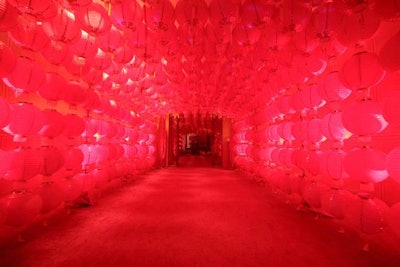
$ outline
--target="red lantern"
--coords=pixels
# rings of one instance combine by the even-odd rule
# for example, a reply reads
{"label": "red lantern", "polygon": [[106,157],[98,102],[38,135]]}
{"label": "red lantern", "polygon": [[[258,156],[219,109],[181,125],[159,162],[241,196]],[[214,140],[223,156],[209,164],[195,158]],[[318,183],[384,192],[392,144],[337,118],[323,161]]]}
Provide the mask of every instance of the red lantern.
{"label": "red lantern", "polygon": [[378,134],[386,128],[388,124],[384,118],[382,114],[383,113],[381,105],[377,102],[369,101],[360,101],[349,104],[344,110],[342,116],[342,121],[345,128],[354,134],[365,136],[369,136]]}
{"label": "red lantern", "polygon": [[75,15],[77,20],[81,25],[84,30],[90,34],[95,35],[99,35],[107,33],[111,28],[111,22],[106,10],[101,4],[93,3],[88,6],[76,9]]}
{"label": "red lantern", "polygon": [[2,128],[8,124],[9,120],[10,112],[11,112],[9,103],[7,101],[0,97],[0,128]]}
{"label": "red lantern", "polygon": [[75,148],[76,147],[72,147],[67,149],[64,153],[65,162],[64,163],[64,168],[68,171],[72,171],[70,172],[76,173],[82,170],[82,166],[81,166],[84,159],[84,155],[81,149]]}
{"label": "red lantern", "polygon": [[320,127],[321,131],[326,138],[332,140],[344,140],[350,138],[352,134],[345,128],[342,122],[342,112],[331,112],[333,113],[329,113],[320,120]]}
{"label": "red lantern", "polygon": [[145,21],[146,25],[152,30],[157,31],[163,31],[161,32],[169,31],[173,27],[175,20],[174,8],[172,4],[169,0],[161,0],[156,3],[150,6],[146,9],[147,15],[147,21]]}
{"label": "red lantern", "polygon": [[364,89],[373,86],[377,84],[384,78],[385,72],[380,63],[376,54],[368,52],[361,52],[355,54],[349,59],[345,62],[341,70],[340,75],[341,80],[346,87],[353,90]]}
{"label": "red lantern", "polygon": [[85,145],[81,145],[80,148],[81,149],[84,156],[84,158],[82,162],[82,165],[83,169],[87,168],[88,166],[93,164],[97,161],[99,154],[97,147],[95,145],[87,144],[83,144]]}
{"label": "red lantern", "polygon": [[374,6],[374,9],[378,15],[380,15],[383,20],[395,20],[399,18],[400,14],[400,4],[398,0],[394,0],[392,1],[376,1],[373,6]]}
{"label": "red lantern", "polygon": [[30,193],[26,191],[15,191],[8,197],[6,213],[6,217],[5,224],[11,226],[16,227],[20,227],[25,226],[33,222],[39,214],[43,205],[42,200],[40,196]]}
{"label": "red lantern", "polygon": [[326,194],[326,193],[329,189],[327,186],[321,183],[318,183],[314,181],[308,181],[305,185],[302,191],[302,195],[304,199],[304,201],[310,205],[313,209],[320,209],[321,207],[321,201],[322,195]]}
{"label": "red lantern", "polygon": [[11,5],[9,1],[5,1],[5,4],[4,9],[0,16],[0,31],[5,32],[7,32],[18,24],[17,20],[19,13],[19,11],[12,5]]}
{"label": "red lantern", "polygon": [[111,8],[111,18],[115,26],[120,29],[129,29],[136,32],[137,24],[142,23],[143,15],[143,10],[139,4],[136,1],[124,0],[113,4]]}
{"label": "red lantern", "polygon": [[75,176],[65,180],[65,185],[63,186],[65,190],[64,193],[64,200],[67,202],[72,202],[78,198],[81,194],[83,190],[83,185],[82,180],[75,178]]}
{"label": "red lantern", "polygon": [[349,191],[337,189],[331,189],[331,190],[324,193],[321,198],[321,202],[322,206],[321,209],[323,213],[325,215],[339,219],[343,219],[346,213],[349,202],[352,197],[352,195]]}
{"label": "red lantern", "polygon": [[23,136],[27,136],[35,134],[39,132],[43,125],[43,116],[40,110],[31,104],[23,103],[18,103],[11,106],[12,110],[9,120],[8,128],[10,132],[14,134]]}
{"label": "red lantern", "polygon": [[399,236],[400,236],[400,203],[395,203],[397,204],[392,205],[388,211],[386,215],[386,217],[388,224],[390,227],[394,232],[396,234]]}
{"label": "red lantern", "polygon": [[312,84],[306,87],[301,91],[300,92],[303,104],[303,107],[308,108],[318,108],[324,105],[325,103],[322,98],[318,95],[318,88],[316,84]]}
{"label": "red lantern", "polygon": [[46,76],[46,83],[39,90],[39,94],[44,98],[51,101],[56,101],[61,100],[61,95],[66,89],[67,91],[67,84],[64,78],[57,73],[47,73]]}
{"label": "red lantern", "polygon": [[347,153],[341,150],[335,150],[333,151],[328,151],[323,154],[321,160],[321,172],[325,175],[334,180],[338,180],[345,179],[349,178],[349,176],[345,170],[343,164],[344,159]]}
{"label": "red lantern", "polygon": [[44,120],[43,126],[41,130],[39,131],[39,135],[51,138],[57,137],[58,136],[63,132],[64,128],[64,116],[58,112],[54,110],[47,110],[42,112]]}
{"label": "red lantern", "polygon": [[53,4],[52,0],[8,0],[8,2],[18,9],[19,9],[21,13],[27,13],[33,15],[38,18],[48,18],[54,16],[56,10]]}
{"label": "red lantern", "polygon": [[52,19],[48,21],[44,21],[42,25],[43,25],[43,29],[47,36],[53,40],[67,44],[74,43],[78,41],[81,37],[81,30],[79,24],[75,20],[70,17],[66,11],[62,10],[61,9],[61,13],[56,16]]}
{"label": "red lantern", "polygon": [[176,22],[177,21],[180,27],[192,26],[196,27],[200,27],[204,26],[207,22],[208,16],[208,10],[207,5],[204,0],[179,0],[175,7]]}
{"label": "red lantern", "polygon": [[339,72],[335,71],[328,74],[323,78],[319,84],[318,89],[318,93],[320,97],[327,101],[338,101],[346,99],[350,94],[351,90],[344,86],[340,80],[339,77]]}
{"label": "red lantern", "polygon": [[64,157],[60,150],[54,147],[42,147],[41,152],[43,157],[44,163],[42,174],[46,176],[50,176],[52,175],[63,167],[64,163]]}
{"label": "red lantern", "polygon": [[386,161],[387,157],[385,153],[381,151],[369,148],[365,148],[359,149],[357,148],[347,153],[343,160],[345,170],[350,176],[350,177],[363,183],[376,183],[380,182],[384,180],[388,177],[388,172],[386,169]]}
{"label": "red lantern", "polygon": [[248,46],[256,44],[260,37],[260,32],[258,28],[252,27],[249,26],[243,23],[238,23],[232,32],[232,37],[235,42],[240,46]]}
{"label": "red lantern", "polygon": [[67,45],[64,43],[57,41],[50,40],[45,48],[40,51],[41,55],[51,64],[60,65],[61,63],[69,61],[72,56]]}
{"label": "red lantern", "polygon": [[[392,71],[396,71],[400,69],[400,57],[397,48],[399,47],[400,43],[400,32],[398,32],[388,40],[382,47],[379,54],[379,58],[380,62],[385,69],[388,70]],[[390,2],[392,1],[387,1]]]}
{"label": "red lantern", "polygon": [[291,32],[293,31],[298,32],[304,29],[308,22],[311,16],[312,11],[311,8],[301,1],[283,0],[282,3],[282,14],[281,21],[283,28],[283,32]]}
{"label": "red lantern", "polygon": [[103,51],[107,52],[112,53],[124,43],[124,39],[120,31],[114,27],[111,27],[111,30],[106,34],[101,35],[96,38],[96,43]]}
{"label": "red lantern", "polygon": [[134,55],[134,51],[131,49],[129,45],[125,44],[116,49],[114,53],[114,58],[115,62],[124,64],[128,63],[132,60]]}
{"label": "red lantern", "polygon": [[64,199],[64,191],[62,187],[58,183],[52,182],[46,182],[44,183],[43,183],[38,193],[41,198],[43,203],[41,211],[41,213],[45,214],[50,212],[56,209],[57,208],[63,203]]}
{"label": "red lantern", "polygon": [[76,105],[80,104],[85,101],[87,94],[86,84],[78,80],[79,81],[73,80],[72,80],[67,83],[64,91],[61,91],[60,99],[63,100],[71,105]]}
{"label": "red lantern", "polygon": [[14,53],[4,42],[0,41],[0,78],[2,78],[8,75],[13,71],[16,66],[17,59],[15,54]]}
{"label": "red lantern", "polygon": [[41,25],[38,25],[34,22],[31,26],[31,22],[22,22],[17,25],[17,27],[13,28],[9,33],[11,38],[17,45],[26,49],[29,49],[33,51],[41,51],[47,45],[50,40],[45,33]]}
{"label": "red lantern", "polygon": [[70,47],[72,54],[87,61],[91,61],[97,53],[98,47],[96,44],[95,39],[94,37],[86,34],[82,34],[81,38],[75,43],[70,45]]}
{"label": "red lantern", "polygon": [[396,147],[398,148],[395,148],[388,154],[386,163],[387,167],[387,170],[391,178],[397,182],[400,183],[400,147]]}
{"label": "red lantern", "polygon": [[75,137],[80,136],[85,129],[85,124],[82,118],[78,117],[78,116],[73,114],[69,114],[68,116],[67,114],[64,120],[65,124],[64,126],[63,135],[67,137]]}
{"label": "red lantern", "polygon": [[253,27],[261,26],[263,25],[272,23],[276,19],[278,15],[278,10],[273,4],[268,4],[264,1],[260,0],[252,1],[254,0],[247,0],[240,6],[240,16],[244,24]]}
{"label": "red lantern", "polygon": [[44,71],[39,63],[29,58],[23,57],[19,57],[17,60],[16,65],[14,69],[6,78],[5,82],[11,87],[16,90],[21,90],[27,92],[33,92],[39,90],[43,85],[46,81],[46,77]]}

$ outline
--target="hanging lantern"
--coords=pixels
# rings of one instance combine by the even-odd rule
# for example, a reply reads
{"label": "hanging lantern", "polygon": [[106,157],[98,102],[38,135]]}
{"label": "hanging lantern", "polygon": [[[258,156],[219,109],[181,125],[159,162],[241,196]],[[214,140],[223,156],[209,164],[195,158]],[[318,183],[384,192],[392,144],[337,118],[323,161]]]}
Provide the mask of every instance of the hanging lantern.
{"label": "hanging lantern", "polygon": [[321,173],[322,173],[330,178],[334,180],[340,180],[349,178],[349,176],[344,167],[343,164],[344,159],[347,153],[345,151],[341,150],[331,150],[333,151],[328,151],[323,154],[321,160]]}
{"label": "hanging lantern", "polygon": [[39,195],[33,194],[26,191],[14,191],[8,198],[7,202],[6,217],[5,224],[14,227],[20,227],[25,226],[33,222],[39,214],[41,210],[43,204],[42,200]]}
{"label": "hanging lantern", "polygon": [[65,43],[57,41],[51,40],[47,45],[45,48],[40,51],[41,55],[50,63],[55,65],[59,65],[65,62],[69,61],[72,56],[72,55],[69,50],[69,48]]}
{"label": "hanging lantern", "polygon": [[105,34],[101,35],[96,38],[96,43],[99,47],[101,49],[105,52],[112,53],[124,43],[124,39],[121,33],[118,29],[113,26],[107,34]]}
{"label": "hanging lantern", "polygon": [[3,12],[0,16],[0,31],[2,32],[6,32],[13,28],[18,24],[17,20],[19,13],[19,12],[9,1],[5,1],[4,6]]}
{"label": "hanging lantern", "polygon": [[81,118],[76,115],[72,114],[67,114],[69,115],[66,115],[64,120],[65,124],[64,126],[63,135],[70,138],[80,136],[83,132],[85,129],[85,124],[82,118]]}
{"label": "hanging lantern", "polygon": [[38,19],[47,19],[53,17],[56,13],[57,10],[52,1],[53,0],[8,0],[8,2],[18,9],[22,13],[26,13],[32,15]]}
{"label": "hanging lantern", "polygon": [[281,22],[283,27],[283,32],[297,32],[302,31],[307,24],[311,16],[312,11],[311,8],[301,1],[283,0],[281,8],[282,12]]}
{"label": "hanging lantern", "polygon": [[396,71],[400,69],[400,57],[398,52],[397,54],[397,48],[399,47],[400,43],[400,32],[398,32],[388,40],[382,47],[378,55],[379,57],[380,62],[385,69],[391,71]]}
{"label": "hanging lantern", "polygon": [[335,71],[331,72],[324,77],[326,78],[321,79],[320,83],[318,85],[318,93],[321,98],[327,101],[338,101],[346,99],[351,93],[351,90],[344,86],[340,80],[339,76],[339,72]]}
{"label": "hanging lantern", "polygon": [[81,60],[91,61],[94,57],[96,54],[98,50],[98,46],[96,45],[95,38],[92,36],[88,35],[85,33],[86,34],[82,34],[81,38],[75,43],[70,45],[70,49],[73,55],[77,56],[78,57],[83,59]]}
{"label": "hanging lantern", "polygon": [[38,193],[41,198],[43,203],[41,211],[42,215],[43,214],[49,213],[57,208],[63,203],[64,199],[64,191],[60,184],[59,184],[55,182],[46,182],[41,185],[41,186],[38,192]]}
{"label": "hanging lantern", "polygon": [[43,147],[41,150],[42,157],[44,162],[42,174],[45,176],[50,176],[52,175],[63,167],[64,163],[64,157],[60,150],[58,148],[54,147]]}
{"label": "hanging lantern", "polygon": [[43,126],[39,132],[39,135],[51,138],[54,138],[58,136],[63,132],[64,128],[64,116],[58,112],[54,110],[46,110],[42,112],[44,121]]}
{"label": "hanging lantern", "polygon": [[302,101],[304,109],[305,108],[318,108],[324,105],[325,103],[322,98],[318,95],[318,88],[316,84],[311,84],[303,89],[300,94],[301,94]]}
{"label": "hanging lantern", "polygon": [[31,104],[25,103],[19,103],[11,105],[11,112],[9,120],[8,128],[11,133],[16,135],[27,136],[35,134],[39,132],[43,125],[43,116],[40,110]]}
{"label": "hanging lantern", "polygon": [[56,101],[61,100],[61,95],[66,89],[67,91],[67,83],[64,78],[57,73],[47,73],[46,76],[46,82],[39,90],[39,92],[40,96],[50,101]]}
{"label": "hanging lantern", "polygon": [[136,1],[124,0],[123,1],[119,1],[115,3],[111,6],[111,19],[116,27],[122,30],[127,29],[134,31],[137,29],[137,24],[141,24],[143,17],[143,9]]}
{"label": "hanging lantern", "polygon": [[8,124],[9,120],[10,112],[11,112],[10,108],[10,104],[4,99],[0,97],[0,128],[2,128]]}
{"label": "hanging lantern", "polygon": [[101,4],[93,3],[85,7],[77,8],[75,11],[76,20],[80,23],[83,29],[90,34],[95,35],[99,35],[107,33],[111,28],[111,22],[106,10]]}
{"label": "hanging lantern", "polygon": [[70,203],[76,200],[81,194],[83,190],[83,185],[82,180],[78,179],[74,176],[65,180],[63,187],[65,189],[64,194],[64,201],[67,201],[65,202]]}
{"label": "hanging lantern", "polygon": [[99,153],[97,147],[94,145],[89,144],[85,144],[78,147],[81,149],[84,156],[84,158],[82,162],[82,168],[85,169],[90,165],[94,164],[97,160],[99,156]]}
{"label": "hanging lantern", "polygon": [[35,23],[26,22],[22,22],[17,25],[17,27],[13,28],[9,33],[10,36],[14,43],[19,46],[33,51],[40,51],[44,49],[50,40],[47,36],[43,30],[42,26]]}
{"label": "hanging lantern", "polygon": [[129,63],[133,58],[134,56],[134,52],[130,47],[129,45],[125,44],[116,49],[114,53],[114,58],[115,62],[123,64]]}
{"label": "hanging lantern", "polygon": [[328,139],[341,141],[350,138],[353,134],[347,130],[344,126],[342,122],[342,112],[331,112],[324,116],[320,121],[320,128],[323,135]]}
{"label": "hanging lantern", "polygon": [[340,72],[340,78],[342,83],[348,88],[355,90],[364,89],[373,86],[377,84],[384,78],[385,72],[381,65],[376,54],[368,52],[361,52],[355,54],[349,59],[345,62]]}
{"label": "hanging lantern", "polygon": [[43,22],[42,26],[44,31],[50,39],[66,44],[71,44],[77,42],[81,37],[81,30],[79,24],[72,18],[70,16],[67,12],[62,9],[60,13],[56,16],[50,20]]}
{"label": "hanging lantern", "polygon": [[147,21],[145,21],[146,24],[151,30],[160,32],[170,31],[168,30],[174,26],[175,20],[174,8],[172,4],[169,0],[161,0],[156,3],[146,8],[147,16]]}
{"label": "hanging lantern", "polygon": [[330,189],[327,186],[322,183],[318,183],[314,181],[308,181],[304,186],[302,190],[302,195],[304,199],[304,201],[310,205],[313,209],[320,209],[321,207],[321,200],[322,196]]}
{"label": "hanging lantern", "polygon": [[61,92],[60,99],[63,100],[71,105],[77,106],[85,101],[87,94],[86,84],[79,80],[72,80],[67,82],[66,87]]}
{"label": "hanging lantern", "polygon": [[2,78],[8,75],[13,71],[16,66],[17,58],[15,54],[4,42],[0,41],[0,78]]}
{"label": "hanging lantern", "polygon": [[81,149],[75,148],[76,147],[72,147],[67,149],[64,153],[64,157],[65,161],[64,162],[64,166],[65,170],[75,173],[80,172],[82,169],[82,163],[84,159],[84,155]]}
{"label": "hanging lantern", "polygon": [[391,178],[397,182],[400,183],[400,156],[400,148],[398,147],[397,147],[390,151],[390,152],[387,157],[386,163],[387,169],[388,172]]}
{"label": "hanging lantern", "polygon": [[387,157],[385,153],[381,151],[368,148],[356,148],[346,154],[343,161],[345,170],[349,175],[350,177],[363,183],[378,183],[384,181],[388,176],[388,172],[386,168],[386,161]]}
{"label": "hanging lantern", "polygon": [[378,134],[386,128],[388,124],[382,115],[383,111],[381,105],[377,102],[367,100],[363,101],[354,102],[348,105],[344,110],[342,114],[342,120],[343,124],[347,130],[354,134],[364,136],[372,136]]}
{"label": "hanging lantern", "polygon": [[258,28],[248,26],[243,23],[238,23],[232,32],[232,37],[235,42],[240,46],[248,46],[256,44],[260,37],[260,32]]}
{"label": "hanging lantern", "polygon": [[389,226],[394,232],[396,234],[399,236],[400,236],[400,223],[399,225],[400,219],[400,203],[396,203],[390,207],[385,217],[387,221]]}
{"label": "hanging lantern", "polygon": [[207,22],[208,16],[208,10],[206,2],[203,0],[179,0],[176,4],[175,8],[175,12],[176,20],[180,27],[192,26],[196,27],[200,27],[204,26]]}
{"label": "hanging lantern", "polygon": [[352,198],[352,194],[348,191],[334,188],[324,193],[321,198],[321,209],[324,215],[339,219],[343,219],[345,215],[351,198]]}
{"label": "hanging lantern", "polygon": [[33,60],[29,58],[20,56],[17,60],[16,65],[13,71],[3,79],[7,85],[8,85],[12,88],[17,91],[21,90],[27,92],[33,92],[39,90],[43,85],[46,81],[46,77],[43,69],[40,64]]}

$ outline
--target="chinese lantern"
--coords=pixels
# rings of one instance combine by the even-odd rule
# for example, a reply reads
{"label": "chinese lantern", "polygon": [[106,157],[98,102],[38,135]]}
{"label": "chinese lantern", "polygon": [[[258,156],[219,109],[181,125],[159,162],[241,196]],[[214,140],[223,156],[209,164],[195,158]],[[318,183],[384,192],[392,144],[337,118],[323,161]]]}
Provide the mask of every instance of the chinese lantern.
{"label": "chinese lantern", "polygon": [[324,116],[320,121],[320,128],[322,133],[327,139],[334,140],[339,140],[337,141],[348,139],[352,135],[344,126],[342,122],[342,112],[331,112]]}
{"label": "chinese lantern", "polygon": [[351,90],[344,86],[341,81],[339,77],[339,72],[335,71],[331,72],[324,77],[318,85],[318,93],[320,97],[327,101],[338,101],[346,99],[350,94]]}
{"label": "chinese lantern", "polygon": [[82,170],[81,166],[84,159],[84,155],[81,149],[75,148],[76,147],[71,147],[64,151],[64,157],[65,161],[64,163],[64,167],[67,171],[71,171],[75,173],[76,173]]}
{"label": "chinese lantern", "polygon": [[50,63],[52,64],[59,65],[64,62],[69,61],[72,56],[67,45],[65,43],[57,41],[51,40],[52,41],[48,42],[46,47],[40,51],[41,55]]}
{"label": "chinese lantern", "polygon": [[344,169],[348,173],[350,177],[363,183],[378,183],[385,180],[389,176],[388,172],[386,168],[386,162],[387,156],[384,152],[370,148],[357,148],[352,150],[347,153],[343,160]]}
{"label": "chinese lantern", "polygon": [[146,25],[153,31],[166,31],[170,30],[173,26],[175,22],[174,17],[175,19],[174,8],[172,4],[169,0],[161,0],[156,3],[150,6],[146,9],[147,15],[147,21],[145,21]]}
{"label": "chinese lantern", "polygon": [[2,78],[8,75],[13,71],[16,66],[17,58],[15,54],[12,49],[9,48],[4,42],[0,41],[0,78]]}
{"label": "chinese lantern", "polygon": [[111,28],[111,21],[109,17],[105,8],[101,5],[93,2],[93,3],[87,6],[75,9],[75,16],[77,20],[81,25],[84,30],[90,34],[95,35],[99,35],[107,33]]}
{"label": "chinese lantern", "polygon": [[65,125],[64,126],[63,135],[70,138],[80,136],[85,129],[85,123],[82,118],[81,118],[74,114],[68,114],[67,116],[66,114],[64,121]]}
{"label": "chinese lantern", "polygon": [[10,113],[11,112],[9,103],[4,99],[0,97],[0,128],[2,128],[8,124]]}
{"label": "chinese lantern", "polygon": [[176,20],[180,27],[184,27],[189,26],[199,27],[203,26],[207,23],[208,15],[208,10],[206,2],[203,0],[179,0],[176,4],[175,8],[175,12]]}
{"label": "chinese lantern", "polygon": [[58,148],[54,147],[43,147],[41,150],[41,155],[42,153],[44,163],[43,168],[42,174],[46,176],[50,176],[52,175],[63,167],[64,161],[64,157],[60,150]]}
{"label": "chinese lantern", "polygon": [[400,183],[400,156],[400,148],[398,147],[397,147],[390,151],[390,152],[387,157],[386,163],[387,169],[388,172],[391,178],[397,182]]}
{"label": "chinese lantern", "polygon": [[400,43],[400,32],[398,32],[388,40],[382,47],[378,55],[379,56],[379,60],[382,65],[386,70],[395,71],[399,70],[400,68],[400,62],[399,64],[400,58],[399,53],[397,53],[397,48],[399,47]]}
{"label": "chinese lantern", "polygon": [[321,160],[321,173],[322,173],[332,179],[337,180],[345,179],[349,178],[349,176],[344,167],[344,163],[343,162],[346,155],[346,152],[342,150],[331,150],[333,151],[328,151],[323,154]]}
{"label": "chinese lantern", "polygon": [[33,222],[39,214],[41,210],[43,204],[42,200],[39,195],[34,194],[26,191],[14,191],[8,198],[6,206],[7,206],[6,213],[6,217],[5,224],[11,226],[16,227],[20,227],[25,226]]}
{"label": "chinese lantern", "polygon": [[140,24],[143,18],[143,9],[136,1],[124,0],[123,1],[119,1],[111,6],[111,19],[116,27],[122,30],[127,29],[134,31],[138,30],[137,29],[137,24]]}
{"label": "chinese lantern", "polygon": [[81,37],[81,30],[79,24],[67,14],[67,12],[62,9],[60,13],[56,16],[50,20],[44,21],[42,25],[44,31],[50,39],[66,44],[76,43]]}
{"label": "chinese lantern", "polygon": [[55,182],[46,182],[41,185],[41,186],[38,192],[38,193],[42,200],[42,204],[41,213],[45,214],[50,212],[54,210],[60,206],[63,203],[64,199],[64,191],[60,184],[59,184]]}
{"label": "chinese lantern", "polygon": [[25,103],[16,103],[11,106],[12,111],[10,115],[9,121],[8,128],[10,132],[16,135],[27,136],[35,134],[39,132],[43,125],[43,116],[40,110],[31,104]]}
{"label": "chinese lantern", "polygon": [[20,23],[10,31],[9,34],[14,43],[19,46],[33,51],[40,51],[44,49],[50,40],[43,30],[42,26],[35,24],[31,25],[27,25],[23,23]]}

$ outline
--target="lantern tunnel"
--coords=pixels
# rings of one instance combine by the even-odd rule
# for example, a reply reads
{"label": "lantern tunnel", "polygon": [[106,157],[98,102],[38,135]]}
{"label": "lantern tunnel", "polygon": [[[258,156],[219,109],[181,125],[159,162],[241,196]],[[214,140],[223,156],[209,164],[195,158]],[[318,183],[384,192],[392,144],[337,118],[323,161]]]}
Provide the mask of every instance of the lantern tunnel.
{"label": "lantern tunnel", "polygon": [[0,266],[377,266],[400,266],[400,2],[395,0],[36,0],[0,0]]}

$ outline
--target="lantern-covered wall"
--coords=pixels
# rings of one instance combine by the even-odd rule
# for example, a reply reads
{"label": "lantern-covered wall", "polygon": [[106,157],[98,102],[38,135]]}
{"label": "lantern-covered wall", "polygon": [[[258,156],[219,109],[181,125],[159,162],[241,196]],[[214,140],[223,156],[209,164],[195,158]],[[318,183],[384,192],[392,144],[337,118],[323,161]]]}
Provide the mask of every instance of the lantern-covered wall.
{"label": "lantern-covered wall", "polygon": [[229,169],[232,157],[235,167],[287,194],[291,199],[305,203],[319,213],[344,220],[351,226],[367,234],[381,231],[385,223],[398,232],[400,192],[398,162],[400,133],[398,104],[400,79],[398,53],[400,25],[398,8],[393,1],[350,1],[344,0],[324,1],[200,0],[116,1],[84,0],[38,1],[0,0],[0,145],[0,227],[22,228],[62,206],[80,199],[95,201],[100,191],[117,178],[126,179],[135,174],[169,162],[176,147],[171,147],[171,139],[179,146],[179,132],[168,133],[169,118],[196,116],[224,120],[218,156]]}

